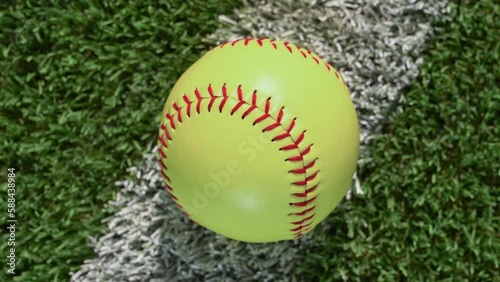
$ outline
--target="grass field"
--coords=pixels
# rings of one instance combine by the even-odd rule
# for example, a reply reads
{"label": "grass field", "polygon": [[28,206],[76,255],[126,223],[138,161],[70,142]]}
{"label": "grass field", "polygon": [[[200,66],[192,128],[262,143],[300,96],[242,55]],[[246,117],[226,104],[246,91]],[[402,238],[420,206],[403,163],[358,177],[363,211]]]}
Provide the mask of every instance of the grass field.
{"label": "grass field", "polygon": [[[103,212],[104,204],[112,198],[117,189],[114,182],[124,177],[125,169],[141,159],[141,155],[149,150],[156,137],[162,104],[170,88],[181,73],[209,47],[201,42],[203,36],[218,27],[217,14],[231,12],[236,1],[167,1],[160,5],[155,1],[103,1],[71,1],[71,5],[59,5],[57,1],[1,1],[0,8],[1,75],[0,80],[2,118],[0,124],[3,137],[0,146],[1,179],[6,179],[7,167],[15,167],[17,172],[17,215],[20,227],[17,231],[17,281],[66,281],[70,270],[75,271],[83,260],[92,256],[92,251],[88,246],[88,235],[97,236],[106,230],[100,222],[109,212]],[[4,223],[0,242],[6,242],[7,235]],[[5,203],[6,186],[2,186],[2,207]],[[1,244],[2,256],[7,253],[7,244]],[[6,281],[6,274],[2,267],[0,281]]]}
{"label": "grass field", "polygon": [[[230,13],[236,1],[172,1],[160,5],[153,1],[128,1],[127,5],[116,1],[72,1],[70,5],[61,6],[57,1],[26,1],[0,2],[0,114],[0,131],[0,179],[6,179],[7,168],[15,166],[17,185],[17,254],[16,281],[67,281],[69,271],[75,271],[85,259],[94,256],[88,245],[88,236],[99,236],[106,231],[100,221],[113,211],[104,206],[114,195],[117,189],[113,182],[123,178],[127,167],[137,163],[155,140],[163,100],[178,76],[210,46],[202,42],[203,37],[218,27],[217,14]],[[376,276],[382,281],[498,281],[499,248],[497,203],[500,198],[499,134],[500,96],[499,88],[500,32],[500,7],[492,0],[466,2],[454,7],[454,22],[435,22],[441,28],[429,45],[418,81],[404,93],[403,112],[390,114],[381,134],[370,145],[371,160],[362,165],[361,175],[366,193],[342,204],[328,220],[335,229],[317,228],[314,243],[297,275],[306,281],[370,280]],[[2,259],[7,252],[7,224],[3,222],[0,242]],[[5,208],[6,182],[2,180],[0,203]],[[9,281],[3,267],[0,281]]]}
{"label": "grass field", "polygon": [[460,6],[460,14],[455,6],[453,23],[437,23],[440,27],[427,52],[417,82],[405,92],[402,114],[394,112],[390,115],[382,133],[370,145],[371,158],[363,167],[360,177],[364,180],[365,196],[345,202],[329,219],[334,229],[317,233],[317,247],[309,250],[308,259],[302,270],[304,276],[314,281],[336,281],[346,277],[360,281],[373,281],[376,276],[381,281],[499,281],[500,277],[498,273],[500,248],[497,203],[500,196],[500,121],[499,63],[500,59],[500,7],[492,1],[480,1]]}

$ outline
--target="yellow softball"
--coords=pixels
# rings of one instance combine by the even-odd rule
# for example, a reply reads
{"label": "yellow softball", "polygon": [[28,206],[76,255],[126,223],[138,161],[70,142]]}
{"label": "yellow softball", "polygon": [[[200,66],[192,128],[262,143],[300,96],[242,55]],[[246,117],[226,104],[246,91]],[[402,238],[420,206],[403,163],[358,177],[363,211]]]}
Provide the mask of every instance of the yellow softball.
{"label": "yellow softball", "polygon": [[288,42],[265,39],[248,38],[225,43],[209,51],[190,67],[178,80],[169,95],[163,110],[159,133],[159,164],[166,188],[183,213],[202,226],[229,238],[249,242],[270,242],[297,238],[309,232],[332,212],[347,192],[355,171],[359,148],[359,128],[356,112],[342,76],[331,66],[314,53]]}

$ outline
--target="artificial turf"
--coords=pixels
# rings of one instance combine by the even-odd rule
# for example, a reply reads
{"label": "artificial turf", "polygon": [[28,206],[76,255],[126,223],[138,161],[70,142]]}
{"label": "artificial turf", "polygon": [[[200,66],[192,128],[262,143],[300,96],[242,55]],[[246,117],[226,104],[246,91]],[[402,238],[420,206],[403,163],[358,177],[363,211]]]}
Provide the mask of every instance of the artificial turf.
{"label": "artificial turf", "polygon": [[[104,233],[106,227],[99,221],[111,213],[103,207],[118,189],[113,182],[124,177],[125,169],[134,164],[155,140],[160,111],[168,90],[180,74],[208,48],[200,39],[218,26],[215,15],[230,12],[236,1],[135,1],[89,1],[79,0],[61,6],[59,1],[1,1],[0,6],[0,104],[2,141],[0,145],[0,178],[5,180],[8,167],[16,167],[18,229],[17,234],[17,281],[64,281],[85,259],[95,256],[87,245],[89,234],[96,237]],[[391,114],[381,134],[370,145],[371,159],[360,167],[366,194],[343,203],[328,220],[333,229],[317,228],[314,235],[316,239],[300,272],[304,281],[337,281],[346,277],[354,281],[489,281],[497,280],[499,246],[496,204],[499,198],[499,123],[500,94],[498,88],[499,74],[499,7],[491,0],[467,1],[454,8],[455,18],[452,23],[440,23],[439,33],[430,44],[418,81],[404,93],[403,112]],[[3,258],[7,248],[6,223],[1,224],[0,249]],[[0,181],[1,193],[5,195],[6,181]],[[7,281],[7,274],[1,271],[0,281]],[[6,197],[1,196],[0,203],[4,208]]]}
{"label": "artificial turf", "polygon": [[500,245],[497,203],[500,198],[500,123],[500,67],[500,6],[494,1],[465,1],[459,5],[453,5],[453,22],[437,22],[437,34],[429,43],[418,79],[411,88],[405,90],[402,105],[403,112],[395,111],[389,116],[380,134],[370,144],[370,157],[360,168],[366,194],[343,203],[328,220],[332,228],[315,228],[316,246],[308,250],[308,257],[300,272],[304,280],[311,281],[452,281],[500,281],[498,273]]}
{"label": "artificial turf", "polygon": [[[16,281],[68,281],[70,271],[75,271],[84,260],[94,255],[89,245],[89,236],[99,237],[107,227],[100,222],[111,212],[103,208],[118,190],[114,182],[126,177],[126,168],[140,161],[142,154],[148,151],[156,138],[159,116],[168,91],[182,72],[210,47],[201,40],[220,25],[216,15],[231,12],[238,2],[233,0],[157,1],[27,1],[0,1],[0,113],[0,130],[2,134],[0,149],[1,206],[6,208],[7,168],[16,168],[17,192]],[[6,262],[7,247],[6,211],[2,210],[1,242],[2,266],[0,281],[7,281]]]}

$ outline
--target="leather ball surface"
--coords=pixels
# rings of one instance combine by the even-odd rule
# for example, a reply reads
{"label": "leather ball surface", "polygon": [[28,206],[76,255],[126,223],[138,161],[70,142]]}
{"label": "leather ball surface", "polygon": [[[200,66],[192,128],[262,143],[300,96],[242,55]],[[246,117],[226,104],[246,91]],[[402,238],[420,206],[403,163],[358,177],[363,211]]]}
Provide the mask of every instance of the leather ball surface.
{"label": "leather ball surface", "polygon": [[333,211],[349,189],[356,166],[359,147],[359,129],[357,117],[348,89],[341,75],[331,66],[314,53],[288,42],[250,38],[225,43],[209,51],[190,67],[178,80],[171,91],[163,109],[159,133],[159,164],[166,187],[181,211],[202,226],[229,238],[249,242],[270,242],[297,238],[309,232]]}

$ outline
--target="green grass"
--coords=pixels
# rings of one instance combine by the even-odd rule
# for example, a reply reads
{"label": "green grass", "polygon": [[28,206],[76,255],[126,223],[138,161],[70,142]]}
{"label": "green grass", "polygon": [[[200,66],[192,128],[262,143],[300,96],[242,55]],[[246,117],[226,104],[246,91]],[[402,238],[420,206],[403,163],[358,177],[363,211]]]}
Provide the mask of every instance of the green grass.
{"label": "green grass", "polygon": [[500,55],[500,6],[492,1],[469,2],[460,6],[460,14],[454,6],[454,22],[441,24],[435,38],[430,42],[420,74],[415,84],[405,92],[403,107],[405,112],[391,114],[381,134],[370,144],[371,158],[362,168],[361,176],[364,181],[365,195],[343,203],[329,220],[333,228],[324,232],[317,229],[315,234],[319,242],[316,247],[309,250],[307,260],[300,271],[308,281],[337,281],[346,276],[352,281],[500,281],[498,274],[500,247],[497,203],[500,198],[500,125],[499,121],[500,111],[499,69]]}
{"label": "green grass", "polygon": [[[66,281],[69,271],[75,271],[84,259],[95,256],[87,246],[89,234],[97,237],[106,230],[101,222],[111,211],[103,212],[104,205],[118,191],[113,182],[124,177],[125,169],[138,161],[156,136],[160,112],[169,89],[181,73],[209,47],[200,40],[218,26],[215,15],[230,12],[237,2],[229,0],[164,1],[159,5],[149,1],[132,0],[127,2],[79,0],[60,7],[60,1],[1,1],[0,6],[0,133],[0,193],[5,195],[7,167],[16,167],[18,228],[17,233],[17,281]],[[366,195],[343,203],[328,220],[335,228],[327,230],[316,229],[317,246],[309,250],[308,258],[300,270],[306,281],[336,281],[347,275],[353,281],[439,281],[497,281],[499,244],[496,204],[500,198],[499,188],[500,116],[499,68],[500,8],[491,0],[463,4],[453,23],[442,23],[438,34],[430,44],[418,81],[405,94],[404,113],[391,115],[380,136],[371,143],[371,160],[361,167]],[[3,259],[8,249],[4,210],[0,248]],[[0,206],[5,207],[6,196],[0,196]],[[0,281],[7,281],[6,272],[1,271]]]}
{"label": "green grass", "polygon": [[[70,5],[61,5],[62,1],[2,1],[0,5],[0,98],[0,130],[2,134],[0,145],[0,174],[2,195],[6,195],[6,176],[8,167],[16,167],[17,191],[17,281],[67,281],[69,271],[75,271],[84,259],[94,256],[88,245],[88,235],[97,236],[103,233],[105,226],[99,222],[111,212],[103,213],[104,204],[117,192],[114,182],[125,177],[125,169],[138,161],[156,136],[160,112],[169,90],[181,73],[209,47],[200,40],[218,27],[217,14],[231,12],[237,2],[232,0],[160,1],[92,1],[69,1]],[[6,224],[2,223],[1,249],[3,270],[7,249]],[[1,270],[0,281],[7,281],[6,272]],[[6,208],[6,197],[2,196],[0,205]],[[2,210],[2,221],[8,215]]]}

